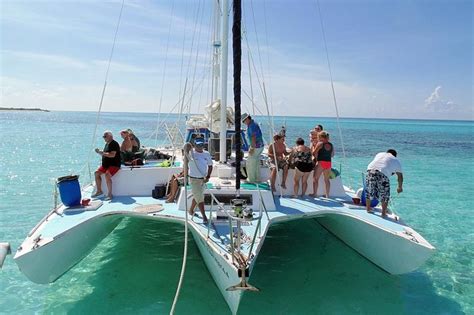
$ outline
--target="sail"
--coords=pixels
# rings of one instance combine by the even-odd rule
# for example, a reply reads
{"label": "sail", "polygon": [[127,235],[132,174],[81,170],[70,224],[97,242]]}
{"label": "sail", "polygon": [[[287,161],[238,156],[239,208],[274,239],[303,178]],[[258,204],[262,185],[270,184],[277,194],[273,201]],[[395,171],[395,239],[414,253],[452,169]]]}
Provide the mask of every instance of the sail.
{"label": "sail", "polygon": [[[221,125],[220,121],[221,121],[220,113],[221,107],[221,100],[219,99],[205,107],[205,116],[210,130],[215,133],[220,133]],[[226,120],[227,129],[232,127],[234,124],[234,111],[232,107],[227,107],[226,112]]]}

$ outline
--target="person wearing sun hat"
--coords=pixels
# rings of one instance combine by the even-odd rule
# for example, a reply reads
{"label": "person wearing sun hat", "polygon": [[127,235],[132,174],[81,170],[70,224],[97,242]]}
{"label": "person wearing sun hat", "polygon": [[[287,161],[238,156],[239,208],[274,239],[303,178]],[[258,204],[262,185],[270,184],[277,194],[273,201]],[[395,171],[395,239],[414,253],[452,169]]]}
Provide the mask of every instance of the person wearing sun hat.
{"label": "person wearing sun hat", "polygon": [[212,172],[212,159],[208,151],[204,150],[204,137],[196,137],[194,141],[194,148],[189,153],[189,171],[188,175],[191,188],[193,194],[193,198],[189,212],[192,215],[194,215],[194,209],[197,205],[202,215],[203,223],[207,223],[208,219],[205,213],[204,204],[204,188],[209,179]]}
{"label": "person wearing sun hat", "polygon": [[259,126],[252,118],[249,114],[245,113],[242,116],[242,123],[247,124],[247,136],[249,144],[249,151],[246,164],[247,174],[247,178],[248,182],[255,183],[259,182],[260,178],[260,165],[259,167],[261,153],[262,153],[264,148],[264,144],[261,130]]}

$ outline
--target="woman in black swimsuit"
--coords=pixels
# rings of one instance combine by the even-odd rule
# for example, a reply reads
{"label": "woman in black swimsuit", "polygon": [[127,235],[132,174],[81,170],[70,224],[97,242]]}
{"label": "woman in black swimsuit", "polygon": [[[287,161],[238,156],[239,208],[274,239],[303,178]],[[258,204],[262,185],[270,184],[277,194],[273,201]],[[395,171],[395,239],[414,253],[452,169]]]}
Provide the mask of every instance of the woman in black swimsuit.
{"label": "woman in black swimsuit", "polygon": [[311,172],[315,168],[312,159],[312,154],[310,148],[304,145],[304,141],[301,137],[296,140],[296,145],[293,149],[292,154],[294,158],[295,164],[294,189],[294,193],[293,197],[298,197],[299,185],[301,179],[302,181],[302,191],[301,196],[305,195],[307,188],[307,184],[308,178]]}

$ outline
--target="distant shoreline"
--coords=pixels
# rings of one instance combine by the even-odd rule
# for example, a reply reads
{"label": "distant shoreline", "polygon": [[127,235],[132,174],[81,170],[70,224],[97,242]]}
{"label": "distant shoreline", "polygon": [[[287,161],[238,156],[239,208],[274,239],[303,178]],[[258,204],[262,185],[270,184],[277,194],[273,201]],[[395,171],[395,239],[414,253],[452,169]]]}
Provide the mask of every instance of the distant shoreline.
{"label": "distant shoreline", "polygon": [[35,111],[46,112],[50,112],[49,110],[38,108],[14,108],[12,107],[8,108],[4,107],[0,107],[0,111]]}

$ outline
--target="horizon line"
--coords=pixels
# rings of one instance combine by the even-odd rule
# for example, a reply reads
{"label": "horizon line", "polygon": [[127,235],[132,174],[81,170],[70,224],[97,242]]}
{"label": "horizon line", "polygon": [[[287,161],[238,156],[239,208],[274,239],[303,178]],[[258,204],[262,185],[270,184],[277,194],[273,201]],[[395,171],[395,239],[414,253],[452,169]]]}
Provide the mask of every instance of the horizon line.
{"label": "horizon line", "polygon": [[[401,117],[397,118],[389,117],[363,117],[343,116],[339,116],[340,119],[363,119],[386,120],[399,120],[422,121],[446,121],[469,122],[474,122],[474,117],[469,120],[463,119],[441,119],[419,118],[405,118]],[[18,110],[26,110],[48,112],[82,112],[97,113],[97,111],[87,110],[53,110],[45,108],[37,107],[2,107],[0,108],[13,111]],[[309,116],[291,115],[271,115],[274,117],[283,118],[287,117],[296,118],[305,118],[312,117],[310,118],[336,119],[339,117],[335,116]],[[132,112],[126,111],[101,111],[101,113],[117,113],[140,114],[159,114],[155,112],[137,111]],[[179,115],[179,113],[165,112],[160,113],[162,114],[175,115]],[[191,115],[203,115],[199,113],[189,113],[184,116]],[[255,117],[268,117],[268,115],[255,115]]]}

